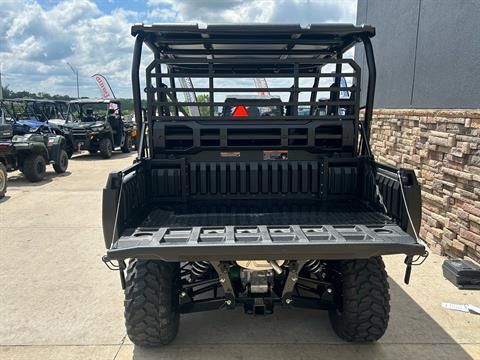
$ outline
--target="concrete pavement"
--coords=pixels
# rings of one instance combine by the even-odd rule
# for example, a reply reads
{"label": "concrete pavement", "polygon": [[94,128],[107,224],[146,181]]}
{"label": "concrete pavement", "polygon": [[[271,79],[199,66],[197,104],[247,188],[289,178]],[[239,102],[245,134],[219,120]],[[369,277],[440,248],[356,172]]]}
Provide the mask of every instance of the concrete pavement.
{"label": "concrete pavement", "polygon": [[272,316],[259,317],[245,316],[242,310],[200,313],[182,316],[179,336],[174,343],[164,349],[147,349],[134,347],[126,337],[123,322],[123,296],[117,274],[107,270],[100,259],[104,252],[101,225],[101,190],[110,171],[121,169],[132,162],[134,157],[116,153],[110,161],[84,155],[75,157],[70,163],[70,173],[60,176],[50,173],[46,182],[30,184],[19,174],[10,175],[8,197],[0,202],[0,290],[0,359],[258,359],[281,358],[313,359],[326,358],[363,360],[368,359],[480,359],[480,316],[449,311],[441,308],[441,301],[480,304],[480,292],[458,290],[441,276],[442,257],[433,255],[420,267],[414,267],[411,285],[403,285],[403,256],[386,257],[391,287],[392,311],[389,329],[379,343],[370,345],[348,344],[338,340],[330,328],[327,313],[310,310],[284,309],[278,307]]}

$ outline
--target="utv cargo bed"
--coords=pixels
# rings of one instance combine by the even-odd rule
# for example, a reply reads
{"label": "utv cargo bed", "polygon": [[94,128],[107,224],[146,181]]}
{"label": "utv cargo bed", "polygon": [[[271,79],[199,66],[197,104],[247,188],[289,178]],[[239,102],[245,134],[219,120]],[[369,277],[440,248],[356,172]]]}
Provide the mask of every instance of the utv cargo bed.
{"label": "utv cargo bed", "polygon": [[[260,186],[255,191],[248,180],[243,195],[238,185],[237,199],[232,199],[231,186],[224,187],[231,192],[225,196],[220,193],[226,174],[213,176],[219,180],[215,185],[204,188],[204,193],[193,193],[193,188],[202,188],[202,176],[196,178],[197,184],[192,184],[192,177],[180,176],[188,179],[184,185],[184,193],[189,190],[188,194],[182,194],[181,182],[175,182],[175,165],[171,162],[154,161],[147,164],[136,164],[122,174],[112,174],[104,194],[115,199],[121,181],[122,195],[118,217],[130,220],[119,224],[119,239],[109,243],[113,233],[105,233],[108,249],[108,258],[117,260],[129,258],[155,258],[167,261],[245,259],[277,259],[282,258],[309,259],[313,254],[324,259],[368,258],[373,256],[403,253],[407,255],[419,255],[424,253],[424,248],[380,207],[374,206],[375,202],[366,200],[369,196],[375,198],[370,179],[372,175],[365,173],[360,161],[356,169],[325,163],[329,177],[318,177],[318,188],[328,188],[335,194],[336,183],[342,183],[341,195],[329,194],[326,199],[321,199],[322,194],[312,194],[312,180],[315,174],[311,172],[303,178],[307,184],[303,189],[299,186],[295,194],[290,193],[297,187],[293,185],[290,165],[287,188],[290,192],[282,195],[278,194],[276,199],[268,198],[274,191],[267,172],[256,179]],[[384,166],[376,171],[380,187],[390,205],[389,212],[402,218],[406,229],[408,225],[396,175],[391,168]],[[418,184],[414,182],[405,188],[407,196],[413,202],[412,194],[418,196]],[[116,217],[116,208],[104,209],[105,224]],[[358,178],[359,183],[354,186],[347,186],[346,181]],[[145,179],[146,169],[154,175],[150,182]],[[277,193],[286,182],[280,176]],[[165,181],[157,181],[160,174],[168,174]],[[180,166],[178,174],[188,171]],[[245,178],[251,180],[252,174],[251,170]],[[365,181],[359,178],[358,174],[365,175]],[[179,198],[167,199],[174,194]],[[151,198],[141,198],[148,193]],[[246,195],[257,199],[245,199]],[[211,164],[209,168],[217,168]]]}
{"label": "utv cargo bed", "polygon": [[382,224],[391,223],[388,217],[381,213],[370,209],[365,205],[357,201],[347,200],[341,202],[335,201],[329,201],[322,203],[313,200],[291,201],[277,201],[273,200],[253,201],[248,200],[230,201],[196,201],[184,204],[176,204],[162,206],[151,211],[142,223],[140,227],[187,227],[210,226],[249,226],[261,224],[271,226],[280,226],[294,224],[320,224],[343,225],[368,224]]}

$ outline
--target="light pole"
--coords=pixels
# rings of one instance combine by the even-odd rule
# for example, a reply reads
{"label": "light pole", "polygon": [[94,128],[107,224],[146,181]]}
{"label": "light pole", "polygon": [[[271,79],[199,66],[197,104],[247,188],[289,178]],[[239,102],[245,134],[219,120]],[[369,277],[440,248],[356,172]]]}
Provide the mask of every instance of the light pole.
{"label": "light pole", "polygon": [[67,64],[70,68],[76,77],[76,82],[77,94],[77,98],[80,98],[79,91],[79,84],[78,71],[76,70],[75,69],[68,61]]}

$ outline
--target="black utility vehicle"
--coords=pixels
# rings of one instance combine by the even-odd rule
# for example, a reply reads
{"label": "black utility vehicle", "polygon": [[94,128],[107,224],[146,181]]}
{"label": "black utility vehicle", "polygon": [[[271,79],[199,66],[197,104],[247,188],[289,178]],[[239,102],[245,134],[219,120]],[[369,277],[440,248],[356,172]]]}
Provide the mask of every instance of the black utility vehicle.
{"label": "black utility vehicle", "polygon": [[[0,185],[3,184],[2,179],[5,175],[5,181],[3,195],[5,195],[6,189],[6,172],[20,170],[30,182],[37,182],[43,180],[46,174],[46,165],[51,163],[56,173],[65,173],[68,167],[68,157],[66,149],[66,141],[63,136],[54,134],[50,132],[43,133],[41,129],[33,133],[22,135],[13,135],[12,124],[0,124],[0,173]],[[0,186],[0,197],[2,197],[2,186]]]}
{"label": "black utility vehicle", "polygon": [[125,153],[131,152],[132,146],[132,129],[130,125],[125,125],[122,119],[121,108],[120,102],[116,100],[90,99],[71,100],[68,107],[67,122],[62,126],[72,134],[75,149],[79,151],[82,150],[87,150],[91,153],[96,153],[99,151],[103,158],[110,158],[114,149],[119,148]]}
{"label": "black utility vehicle", "polygon": [[[247,313],[267,314],[280,305],[328,310],[333,328],[340,337],[348,341],[368,342],[380,339],[387,327],[390,309],[389,289],[382,255],[406,254],[406,283],[415,258],[425,256],[425,248],[417,240],[421,211],[420,189],[413,171],[376,163],[368,145],[375,85],[375,65],[370,38],[375,35],[373,26],[333,25],[217,25],[200,28],[194,25],[135,25],[131,33],[136,37],[132,70],[135,115],[140,131],[138,158],[130,168],[110,174],[103,195],[103,227],[107,253],[103,259],[109,267],[118,266],[125,295],[125,317],[128,336],[137,345],[161,346],[175,339],[181,313],[243,306]],[[353,60],[341,56],[354,45],[363,45],[368,69],[364,113],[360,115],[360,66]],[[142,114],[140,89],[140,62],[143,45],[154,51],[154,58],[146,70],[147,109]],[[181,77],[201,79],[194,90],[208,94],[207,102],[185,101],[177,94],[193,90],[175,87]],[[269,79],[269,89],[239,87],[257,77]],[[204,107],[199,116],[190,116],[186,106]],[[271,96],[263,99],[248,94],[269,90]],[[343,89],[349,91],[348,98],[338,96]],[[347,86],[341,86],[340,77],[347,78]]]}

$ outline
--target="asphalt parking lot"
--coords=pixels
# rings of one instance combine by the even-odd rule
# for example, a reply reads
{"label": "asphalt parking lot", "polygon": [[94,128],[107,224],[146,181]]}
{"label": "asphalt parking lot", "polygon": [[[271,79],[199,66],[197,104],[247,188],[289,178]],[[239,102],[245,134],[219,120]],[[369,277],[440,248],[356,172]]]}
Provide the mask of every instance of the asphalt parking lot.
{"label": "asphalt parking lot", "polygon": [[101,190],[110,171],[120,169],[131,163],[135,155],[116,154],[109,160],[83,155],[71,159],[69,172],[60,177],[49,171],[46,182],[30,184],[18,173],[10,174],[8,196],[0,202],[0,250],[1,255],[0,288],[0,359],[191,359],[317,359],[324,358],[347,359],[480,359],[480,316],[444,310],[440,304],[444,302],[480,304],[480,292],[458,290],[441,276],[442,257],[431,255],[423,266],[414,268],[411,285],[403,285],[403,258],[398,256],[385,259],[390,276],[392,311],[389,329],[379,343],[368,345],[349,344],[338,340],[330,328],[327,313],[307,310],[277,308],[272,316],[257,317],[244,315],[242,309],[186,315],[182,317],[179,336],[170,346],[162,349],[135,348],[126,337],[123,322],[123,298],[118,275],[108,270],[100,260],[104,252],[101,222]]}

